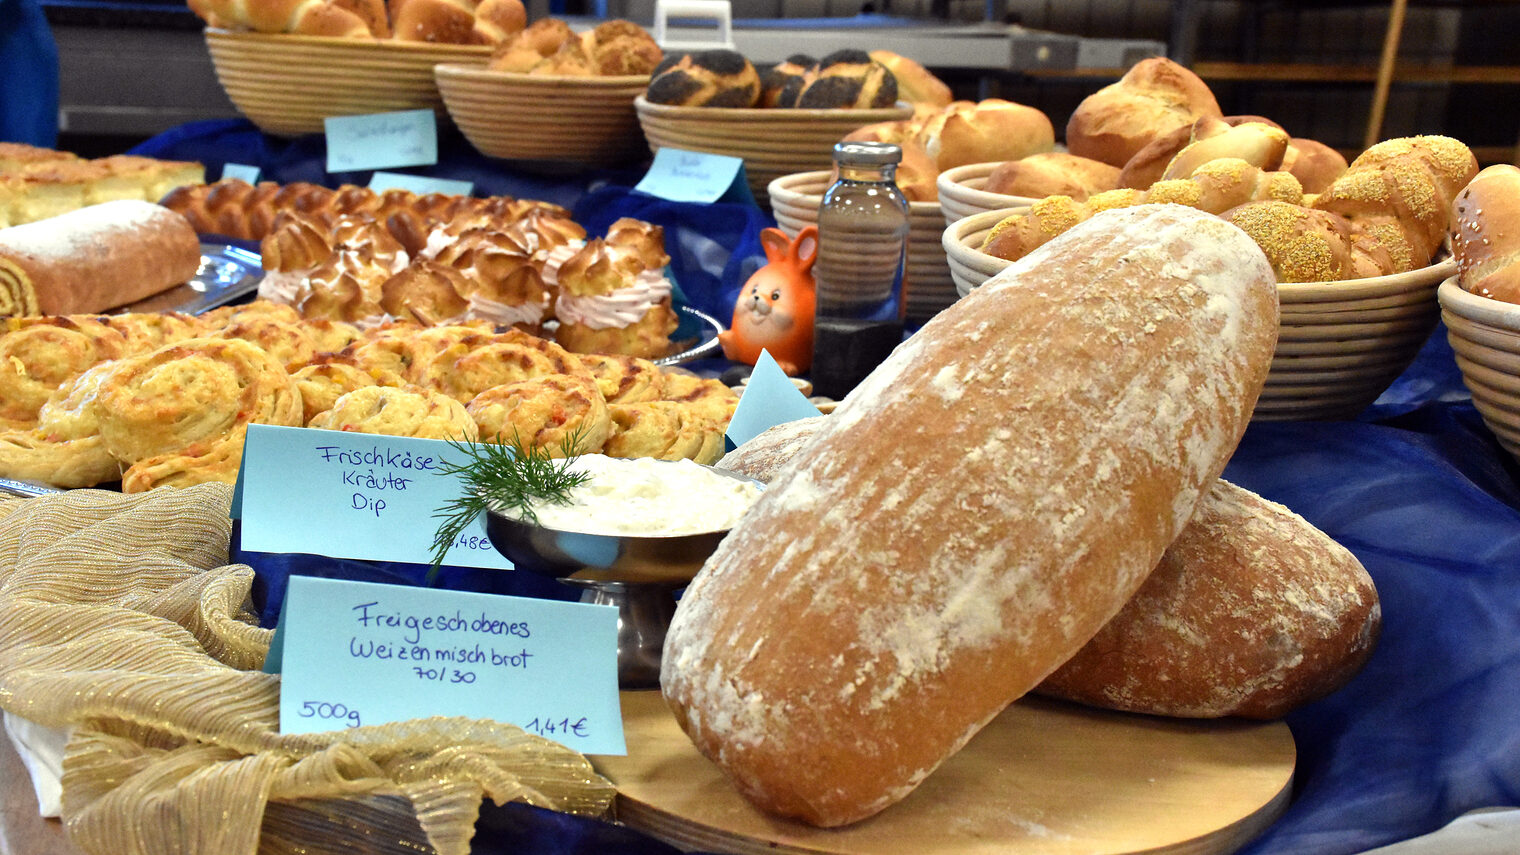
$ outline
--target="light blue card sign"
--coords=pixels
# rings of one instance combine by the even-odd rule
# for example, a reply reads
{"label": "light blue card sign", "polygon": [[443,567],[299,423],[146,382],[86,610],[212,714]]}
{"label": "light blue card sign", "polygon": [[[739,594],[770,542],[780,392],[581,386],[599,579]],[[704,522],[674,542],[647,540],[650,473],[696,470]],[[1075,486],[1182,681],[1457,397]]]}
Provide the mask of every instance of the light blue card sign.
{"label": "light blue card sign", "polygon": [[762,350],[733,415],[725,435],[725,446],[730,451],[770,428],[780,424],[820,415],[820,411],[803,395],[766,350]]}
{"label": "light blue card sign", "polygon": [[223,180],[230,179],[238,179],[250,184],[257,184],[261,173],[260,167],[230,162],[224,164],[221,177]]}
{"label": "light blue card sign", "polygon": [[460,180],[436,178],[399,173],[377,171],[372,175],[368,188],[377,192],[393,189],[399,189],[422,195],[433,193],[462,196],[470,196],[473,190],[473,182]]}
{"label": "light blue card sign", "polygon": [[675,202],[711,203],[721,201],[756,203],[748,186],[743,160],[737,157],[667,147],[658,150],[648,171],[635,187],[637,191]]}
{"label": "light blue card sign", "polygon": [[290,580],[278,635],[280,674],[280,731],[285,734],[322,732],[434,716],[465,716],[511,723],[585,754],[625,755],[617,677],[617,608],[609,606],[295,576]]}
{"label": "light blue card sign", "polygon": [[393,168],[436,164],[438,156],[436,118],[432,110],[418,110],[324,118],[327,155],[326,169],[330,173]]}
{"label": "light blue card sign", "polygon": [[[432,540],[440,521],[432,515],[463,491],[459,478],[440,473],[440,461],[460,455],[446,441],[255,424],[249,426],[234,496],[233,515],[242,520],[242,547],[258,552],[319,554],[332,557],[428,564],[432,559]],[[444,559],[451,566],[509,569],[513,566],[486,540],[483,518],[460,535]]]}

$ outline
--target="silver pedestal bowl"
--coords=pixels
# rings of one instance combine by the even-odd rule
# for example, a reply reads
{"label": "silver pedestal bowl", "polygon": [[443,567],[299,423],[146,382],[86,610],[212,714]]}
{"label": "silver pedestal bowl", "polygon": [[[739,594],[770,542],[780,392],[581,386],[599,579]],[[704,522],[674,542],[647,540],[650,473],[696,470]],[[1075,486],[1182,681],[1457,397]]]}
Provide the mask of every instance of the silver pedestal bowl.
{"label": "silver pedestal bowl", "polygon": [[[680,535],[596,534],[553,529],[488,509],[485,528],[492,545],[517,568],[556,579],[583,590],[581,602],[616,606],[619,610],[618,635],[618,669],[620,686],[625,689],[658,688],[662,648],[676,605],[676,594],[687,586],[724,537],[728,529]],[[755,483],[750,478],[722,470],[711,469],[724,476]]]}

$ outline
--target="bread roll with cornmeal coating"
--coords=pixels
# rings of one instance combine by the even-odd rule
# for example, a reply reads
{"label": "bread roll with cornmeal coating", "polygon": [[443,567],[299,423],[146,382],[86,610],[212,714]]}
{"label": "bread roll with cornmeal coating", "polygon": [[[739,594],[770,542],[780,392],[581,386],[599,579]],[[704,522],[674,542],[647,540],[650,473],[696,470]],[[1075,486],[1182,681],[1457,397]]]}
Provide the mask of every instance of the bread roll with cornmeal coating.
{"label": "bread roll with cornmeal coating", "polygon": [[1276,346],[1276,284],[1262,252],[1244,233],[1212,216],[1178,206],[1149,205],[1104,212],[1047,244],[934,318],[901,346],[839,405],[814,441],[779,471],[767,490],[718,548],[680,600],[663,650],[663,694],[689,738],[762,811],[835,827],[869,817],[903,798],[1008,704],[1026,693],[1080,649],[1138,589],[1221,471],[1249,420]]}

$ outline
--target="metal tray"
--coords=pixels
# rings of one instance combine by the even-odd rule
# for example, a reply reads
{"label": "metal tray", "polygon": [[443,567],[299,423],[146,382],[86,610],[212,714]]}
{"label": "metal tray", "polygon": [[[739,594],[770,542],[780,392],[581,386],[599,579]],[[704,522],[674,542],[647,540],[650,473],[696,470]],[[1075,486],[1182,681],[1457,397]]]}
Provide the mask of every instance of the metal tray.
{"label": "metal tray", "polygon": [[200,268],[195,277],[184,284],[120,308],[117,312],[162,312],[175,311],[190,314],[199,314],[246,297],[256,292],[263,273],[260,253],[233,245],[201,242],[202,255]]}

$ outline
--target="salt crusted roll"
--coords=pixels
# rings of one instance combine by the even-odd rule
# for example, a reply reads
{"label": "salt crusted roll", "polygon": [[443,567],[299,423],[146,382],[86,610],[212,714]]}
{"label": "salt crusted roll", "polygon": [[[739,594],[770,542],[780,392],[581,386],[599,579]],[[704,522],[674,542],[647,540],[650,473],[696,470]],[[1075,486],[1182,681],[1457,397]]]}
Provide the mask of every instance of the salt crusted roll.
{"label": "salt crusted roll", "polygon": [[198,270],[201,257],[199,239],[184,216],[149,202],[119,199],[40,221],[0,230],[0,316],[41,314],[56,315],[97,312],[129,304],[189,280]]}
{"label": "salt crusted roll", "polygon": [[1276,339],[1277,307],[1274,277],[1261,251],[1243,232],[1210,215],[1177,206],[1142,206],[1102,213],[1025,258],[938,316],[902,346],[843,402],[816,439],[785,467],[701,571],[677,607],[664,650],[661,690],[680,724],[744,795],[765,811],[826,827],[861,820],[900,800],[1002,709],[1036,685],[1091,638],[1137,590],[1233,452],[1265,379]]}

